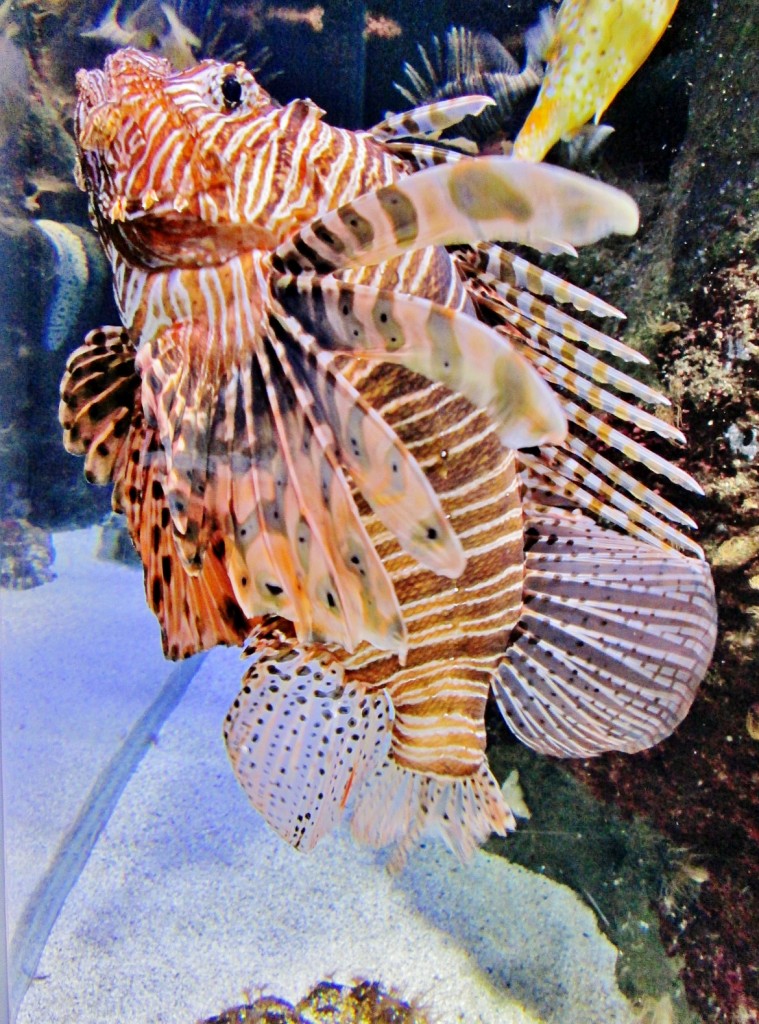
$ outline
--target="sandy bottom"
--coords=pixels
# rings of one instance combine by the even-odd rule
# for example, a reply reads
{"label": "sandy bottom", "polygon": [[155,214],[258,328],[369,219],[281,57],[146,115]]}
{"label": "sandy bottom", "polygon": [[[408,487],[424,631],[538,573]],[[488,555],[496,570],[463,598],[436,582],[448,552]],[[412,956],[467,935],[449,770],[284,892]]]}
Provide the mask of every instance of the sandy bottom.
{"label": "sandy bottom", "polygon": [[[371,852],[358,848],[342,832],[329,837],[309,856],[298,854],[277,838],[249,806],[227,763],[220,726],[241,674],[237,651],[217,650],[208,656],[133,773],[70,886],[40,956],[17,1016],[18,1024],[190,1024],[266,991],[296,1002],[319,980],[369,978],[428,1008],[431,1019],[442,1024],[630,1024],[631,1011],[614,983],[615,949],[599,932],[593,914],[569,889],[482,852],[465,868],[436,843],[416,852],[402,875],[391,877]],[[61,845],[81,842],[72,827],[97,778],[101,778],[141,714],[157,697],[173,669],[161,659],[157,629],[144,605],[140,572],[92,560],[93,532],[79,531],[56,536],[58,580],[32,592],[3,594],[3,743],[9,914],[16,945],[30,937],[18,933],[34,918],[29,904],[61,888]]]}

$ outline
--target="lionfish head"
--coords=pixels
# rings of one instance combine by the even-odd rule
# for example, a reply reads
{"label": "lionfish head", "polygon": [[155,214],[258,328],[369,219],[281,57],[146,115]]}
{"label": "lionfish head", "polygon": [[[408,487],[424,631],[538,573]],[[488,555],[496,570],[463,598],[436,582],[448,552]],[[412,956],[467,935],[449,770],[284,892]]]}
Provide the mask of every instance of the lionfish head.
{"label": "lionfish head", "polygon": [[78,185],[89,193],[92,219],[104,242],[110,242],[130,261],[150,267],[216,264],[243,250],[270,245],[265,225],[245,223],[243,205],[239,201],[240,151],[261,119],[278,107],[241,63],[233,64],[207,60],[184,72],[175,72],[167,60],[130,48],[111,54],[102,70],[78,71],[75,126],[78,155],[76,173]]}

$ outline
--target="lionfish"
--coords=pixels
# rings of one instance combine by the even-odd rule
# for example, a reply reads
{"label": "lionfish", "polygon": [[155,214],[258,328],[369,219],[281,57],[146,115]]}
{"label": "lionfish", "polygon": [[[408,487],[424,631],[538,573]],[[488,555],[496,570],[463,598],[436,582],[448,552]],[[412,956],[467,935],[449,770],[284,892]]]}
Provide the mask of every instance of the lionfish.
{"label": "lionfish", "polygon": [[489,104],[486,96],[430,104],[358,133],[331,127],[307,99],[278,105],[242,65],[206,61],[177,74],[165,60],[127,48],[77,79],[78,184],[89,193],[91,217],[110,261],[122,324],[93,330],[71,357],[61,386],[60,416],[67,450],[84,456],[87,480],[113,486],[113,508],[123,513],[144,566],[146,597],[161,625],[165,654],[178,659],[218,644],[244,644],[249,665],[223,728],[233,767],[255,808],[293,846],[308,850],[346,814],[357,839],[402,857],[424,832],[436,832],[464,859],[492,832],[506,834],[516,823],[486,760],[485,705],[491,692],[513,732],[534,750],[564,758],[643,749],[666,737],[685,715],[714,648],[715,608],[710,574],[697,545],[677,527],[693,525],[687,516],[613,460],[614,451],[693,490],[692,478],[614,426],[613,419],[678,440],[682,434],[637,404],[665,402],[653,389],[604,362],[594,351],[643,363],[638,353],[557,307],[570,305],[598,316],[622,316],[605,302],[512,254],[493,239],[508,239],[547,251],[570,251],[611,231],[634,233],[638,209],[622,192],[564,169],[505,158],[465,156],[435,144],[437,133]]}

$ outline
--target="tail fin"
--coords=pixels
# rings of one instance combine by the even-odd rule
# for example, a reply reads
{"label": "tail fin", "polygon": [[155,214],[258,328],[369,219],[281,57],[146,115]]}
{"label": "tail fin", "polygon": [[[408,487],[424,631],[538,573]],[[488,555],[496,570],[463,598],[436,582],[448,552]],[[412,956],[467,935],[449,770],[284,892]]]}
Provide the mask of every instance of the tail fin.
{"label": "tail fin", "polygon": [[409,852],[424,834],[439,834],[452,851],[466,863],[493,832],[504,835],[516,828],[515,820],[485,760],[473,774],[459,777],[441,777],[404,768],[389,757],[368,778],[358,793],[351,824],[352,834],[357,841],[376,848],[393,847],[390,869],[401,869]]}
{"label": "tail fin", "polygon": [[716,607],[710,571],[704,562],[603,528],[583,514],[558,508],[528,506],[525,524],[526,553],[523,613],[493,684],[495,696],[508,725],[523,742],[539,752],[562,757],[586,757],[610,750],[633,752],[648,748],[668,736],[686,715],[712,655],[716,633]]}

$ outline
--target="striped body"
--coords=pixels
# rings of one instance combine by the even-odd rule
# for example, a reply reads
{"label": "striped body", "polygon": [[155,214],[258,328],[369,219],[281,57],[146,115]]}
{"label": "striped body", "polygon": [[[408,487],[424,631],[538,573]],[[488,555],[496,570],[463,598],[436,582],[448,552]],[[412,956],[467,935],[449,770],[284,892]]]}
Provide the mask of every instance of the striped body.
{"label": "striped body", "polygon": [[376,519],[366,524],[395,585],[409,634],[409,654],[405,665],[399,665],[397,656],[364,645],[344,661],[347,669],[370,686],[387,687],[397,713],[391,746],[395,760],[406,768],[452,776],[469,775],[482,764],[485,747],[484,709],[491,680],[521,611],[523,570],[521,506],[514,454],[503,450],[487,417],[439,385],[409,379],[405,370],[388,371],[397,379],[388,381],[387,367],[364,378],[363,386],[430,476],[467,554],[465,573],[453,581],[433,574],[410,559]]}
{"label": "striped body", "polygon": [[[111,265],[122,326],[94,331],[68,361],[60,410],[66,446],[84,457],[88,480],[114,484],[114,508],[124,513],[143,561],[147,598],[160,622],[166,655],[180,658],[219,643],[247,643],[248,669],[224,726],[232,765],[254,805],[288,842],[307,850],[349,809],[358,839],[405,852],[423,832],[436,829],[463,858],[489,835],[515,827],[513,818],[487,765],[484,709],[491,690],[516,734],[544,752],[586,756],[606,748],[638,750],[668,734],[686,711],[710,655],[714,622],[712,586],[695,544],[671,524],[691,521],[597,450],[597,440],[689,487],[691,479],[608,423],[610,417],[677,438],[667,423],[599,386],[605,384],[647,403],[661,398],[585,349],[640,359],[624,345],[553,307],[551,300],[602,315],[618,315],[609,305],[483,240],[507,237],[550,251],[568,251],[611,230],[634,231],[638,212],[622,193],[560,169],[494,158],[466,161],[423,140],[490,102],[484,97],[460,98],[390,118],[366,134],[331,128],[308,100],[278,107],[242,66],[206,62],[177,75],[164,61],[128,49],[110,57],[103,72],[79,72],[78,177]],[[607,643],[609,616],[620,618],[620,589],[652,614],[633,611]],[[574,598],[576,568],[597,580],[588,606]],[[615,523],[622,557],[611,558],[609,536],[580,510]],[[635,574],[641,551],[659,551],[650,572]]]}

